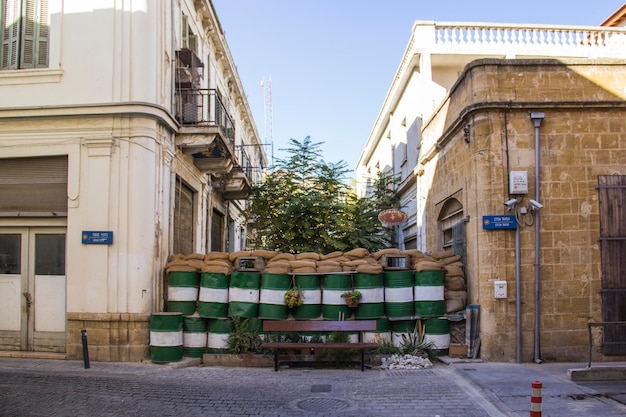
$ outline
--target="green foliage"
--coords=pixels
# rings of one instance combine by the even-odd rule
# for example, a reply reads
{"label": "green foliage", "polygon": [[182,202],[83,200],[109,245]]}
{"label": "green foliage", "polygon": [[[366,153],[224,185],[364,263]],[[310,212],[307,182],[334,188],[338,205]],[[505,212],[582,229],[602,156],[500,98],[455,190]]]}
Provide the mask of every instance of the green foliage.
{"label": "green foliage", "polygon": [[260,345],[262,341],[259,333],[251,324],[250,320],[239,317],[233,317],[233,327],[228,339],[228,352],[232,354],[253,353],[257,353],[261,352]]}
{"label": "green foliage", "polygon": [[394,345],[392,341],[389,339],[376,334],[375,336],[375,340],[378,344],[378,346],[374,352],[376,354],[384,355],[401,354],[402,350],[398,347]]}
{"label": "green foliage", "polygon": [[341,294],[341,297],[345,298],[347,300],[348,304],[354,304],[358,302],[359,302],[362,297],[362,293],[358,290],[350,290],[352,291],[347,291]]}
{"label": "green foliage", "polygon": [[[346,365],[352,363],[354,357],[360,353],[357,349],[322,349],[318,352],[316,352],[315,357],[316,362],[322,362],[331,363],[335,366],[340,365]],[[349,343],[349,335],[345,332],[331,332],[327,338],[327,343]]]}
{"label": "green foliage", "polygon": [[283,298],[285,303],[289,308],[298,307],[304,303],[304,299],[302,291],[298,288],[289,288],[285,293]]}
{"label": "green foliage", "polygon": [[414,331],[408,334],[408,336],[402,333],[402,341],[400,344],[400,349],[403,354],[419,355],[420,354],[428,354],[428,350],[433,348],[432,343],[424,341],[423,334],[420,334],[417,323]]}
{"label": "green foliage", "polygon": [[319,148],[322,143],[312,143],[309,136],[301,142],[291,138],[287,151],[289,158],[279,160],[270,172],[266,174],[262,183],[253,188],[250,200],[251,204],[247,214],[257,233],[249,238],[252,247],[295,253],[309,252],[326,253],[350,250],[357,247],[363,247],[373,252],[384,248],[388,242],[387,231],[377,219],[377,215],[390,199],[385,195],[386,186],[377,184],[371,197],[358,198],[343,181],[348,170],[344,161],[333,164],[323,162]]}

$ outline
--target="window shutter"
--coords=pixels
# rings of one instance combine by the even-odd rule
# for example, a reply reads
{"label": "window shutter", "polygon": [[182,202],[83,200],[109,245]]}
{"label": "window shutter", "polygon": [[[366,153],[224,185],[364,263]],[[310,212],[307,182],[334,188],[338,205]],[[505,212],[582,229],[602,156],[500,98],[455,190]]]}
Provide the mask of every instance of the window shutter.
{"label": "window shutter", "polygon": [[3,16],[2,25],[3,32],[2,39],[2,48],[0,56],[0,69],[4,70],[17,69],[17,60],[18,42],[20,30],[20,4],[21,0],[7,0],[3,2],[2,18]]}
{"label": "window shutter", "polygon": [[181,32],[182,42],[182,48],[189,48],[189,28],[187,18],[187,16],[183,14],[181,20],[181,26],[182,34]]}
{"label": "window shutter", "polygon": [[21,47],[20,68],[32,68],[47,67],[48,61],[48,0],[24,0],[23,25],[23,41]]}

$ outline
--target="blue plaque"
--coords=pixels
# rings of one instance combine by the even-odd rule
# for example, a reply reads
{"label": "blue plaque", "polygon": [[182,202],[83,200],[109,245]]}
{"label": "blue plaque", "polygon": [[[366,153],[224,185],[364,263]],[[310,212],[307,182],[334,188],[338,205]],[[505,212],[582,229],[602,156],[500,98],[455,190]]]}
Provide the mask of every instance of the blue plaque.
{"label": "blue plaque", "polygon": [[104,244],[108,245],[112,244],[113,240],[113,231],[82,231],[82,244]]}
{"label": "blue plaque", "polygon": [[500,229],[517,229],[517,223],[516,219],[514,215],[489,215],[487,216],[483,216],[483,229],[495,230]]}

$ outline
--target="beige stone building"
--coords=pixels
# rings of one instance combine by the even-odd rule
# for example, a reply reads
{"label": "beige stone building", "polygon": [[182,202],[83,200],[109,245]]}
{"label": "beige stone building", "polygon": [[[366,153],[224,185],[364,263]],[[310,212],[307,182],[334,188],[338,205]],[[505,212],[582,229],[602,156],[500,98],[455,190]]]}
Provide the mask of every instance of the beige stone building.
{"label": "beige stone building", "polygon": [[0,2],[0,25],[4,28],[0,61],[0,351],[10,355],[33,354],[73,358],[81,358],[81,330],[87,330],[91,359],[133,361],[148,358],[150,313],[164,311],[164,266],[171,254],[216,251],[238,251],[246,245],[247,225],[243,213],[252,182],[259,181],[266,158],[245,94],[218,19],[209,0],[158,1],[10,0]]}
{"label": "beige stone building", "polygon": [[[401,227],[404,245],[426,251],[453,251],[463,258],[469,304],[479,306],[480,358],[496,361],[586,361],[588,354],[588,322],[626,321],[626,102],[625,32],[623,28],[523,26],[418,22],[356,169],[360,183],[366,183],[379,170],[395,173],[402,181],[396,190],[410,219]],[[626,358],[626,326],[593,327],[593,360],[622,360]]]}

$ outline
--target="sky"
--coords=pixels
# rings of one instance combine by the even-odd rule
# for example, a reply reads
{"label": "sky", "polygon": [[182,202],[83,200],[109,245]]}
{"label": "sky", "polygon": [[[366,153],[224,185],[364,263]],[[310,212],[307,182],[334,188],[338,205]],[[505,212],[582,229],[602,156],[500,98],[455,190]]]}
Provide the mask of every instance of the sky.
{"label": "sky", "polygon": [[323,161],[334,164],[344,160],[350,172],[346,175],[352,178],[361,151],[368,138],[399,65],[408,42],[414,21],[547,24],[575,26],[597,26],[623,5],[623,0],[529,0],[513,2],[497,0],[212,0],[246,94],[261,139],[266,143],[266,110],[262,80],[272,79],[273,145],[264,147],[270,161],[289,156],[284,152],[292,138],[301,142],[309,135],[313,143],[321,143]]}

